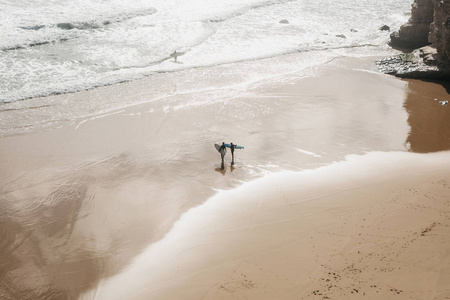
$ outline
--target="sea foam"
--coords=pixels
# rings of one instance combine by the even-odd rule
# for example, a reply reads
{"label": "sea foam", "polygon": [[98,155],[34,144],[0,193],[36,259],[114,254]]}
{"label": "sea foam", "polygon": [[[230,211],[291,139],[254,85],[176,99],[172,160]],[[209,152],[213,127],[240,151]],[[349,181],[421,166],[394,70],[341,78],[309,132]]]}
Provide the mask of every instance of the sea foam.
{"label": "sea foam", "polygon": [[[175,0],[161,1],[136,1],[114,0],[101,2],[92,0],[67,0],[49,1],[7,0],[0,3],[0,65],[2,69],[0,76],[0,102],[8,102],[60,93],[65,93],[132,80],[160,72],[265,58],[300,51],[311,51],[352,47],[377,46],[386,42],[390,32],[378,30],[385,23],[394,29],[407,20],[411,1],[384,0],[375,2],[371,1],[327,0],[314,1],[220,0],[211,1],[199,0],[184,2]],[[186,52],[175,62],[169,57],[174,50]]]}

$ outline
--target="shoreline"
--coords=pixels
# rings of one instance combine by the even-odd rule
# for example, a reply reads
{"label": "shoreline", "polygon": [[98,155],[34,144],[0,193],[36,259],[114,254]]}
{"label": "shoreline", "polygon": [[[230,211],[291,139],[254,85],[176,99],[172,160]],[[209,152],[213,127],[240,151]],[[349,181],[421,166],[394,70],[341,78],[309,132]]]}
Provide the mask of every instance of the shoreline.
{"label": "shoreline", "polygon": [[[211,66],[190,68],[152,74],[139,79],[78,91],[22,100],[0,104],[0,136],[6,137],[18,134],[27,134],[74,124],[92,118],[119,113],[124,110],[162,100],[170,99],[180,93],[200,93],[213,89],[226,91],[241,87],[243,90],[255,83],[268,81],[296,74],[300,77],[305,76],[310,76],[311,70],[326,64],[333,60],[347,56],[357,58],[361,55],[367,59],[392,55],[399,52],[393,49],[374,46],[375,47],[362,47],[370,50],[363,51],[359,48],[339,48],[332,50],[319,50],[307,52],[300,52],[259,59]],[[23,111],[27,111],[25,119]]]}
{"label": "shoreline", "polygon": [[[221,72],[210,78],[207,73],[193,79],[184,73],[183,82],[172,79],[167,87],[158,91],[162,94],[170,90],[169,97],[128,107],[115,113],[67,121],[50,129],[0,138],[0,167],[3,171],[0,181],[2,234],[6,243],[0,249],[5,261],[0,267],[4,275],[0,294],[6,298],[75,298],[98,289],[110,278],[127,271],[132,261],[151,244],[163,239],[178,219],[187,211],[222,193],[238,193],[243,183],[255,180],[267,181],[268,188],[273,185],[267,177],[280,172],[314,172],[343,160],[349,155],[369,155],[373,152],[401,152],[400,157],[411,155],[405,151],[426,152],[450,150],[450,110],[432,99],[449,96],[441,85],[416,81],[407,81],[375,72],[375,66],[368,57],[342,57],[295,72],[253,81],[257,66],[246,74],[244,66],[225,66]],[[67,96],[86,101],[105,99],[130,99],[130,103],[152,93],[141,81],[130,84],[126,90],[120,86]],[[212,145],[222,141],[245,145],[245,150],[236,151],[236,165],[231,169],[228,155],[226,172],[217,172],[221,158]],[[281,65],[269,65],[270,74],[297,68],[291,63],[300,57],[293,55]],[[44,108],[35,115],[24,115],[25,119],[39,117],[41,113],[50,118],[55,111]],[[311,185],[312,194],[322,193],[319,185]],[[204,89],[188,89],[192,81]],[[244,85],[232,85],[228,83],[244,80]],[[71,102],[62,95],[57,99]],[[216,243],[215,237],[206,243]],[[184,93],[176,92],[182,86]],[[241,77],[233,78],[237,71]],[[321,218],[328,215],[325,209]],[[277,197],[273,201],[285,201]],[[212,283],[206,278],[205,285]]]}
{"label": "shoreline", "polygon": [[[293,50],[286,52],[271,55],[219,63],[208,65],[200,65],[181,67],[169,68],[161,70],[152,70],[151,68],[145,73],[138,76],[102,84],[94,85],[87,87],[80,87],[66,91],[62,90],[53,92],[44,93],[17,99],[13,101],[0,102],[0,105],[11,106],[13,111],[16,104],[26,101],[44,100],[73,94],[86,93],[98,89],[107,89],[116,86],[126,86],[135,82],[149,81],[150,77],[175,73],[185,73],[193,70],[210,69],[217,69],[226,68],[232,66],[259,64],[259,63],[266,64],[275,61],[275,62],[284,60],[285,57],[297,56],[302,57],[310,57],[322,53],[346,53],[347,55],[352,52],[357,54],[362,48],[367,50],[362,52],[364,57],[379,56],[386,56],[401,53],[401,51],[387,46],[387,39],[386,43],[376,44],[367,44],[352,46],[335,47],[319,49],[297,50]],[[172,61],[170,56],[162,60],[165,61]],[[277,76],[284,74],[278,74]]]}

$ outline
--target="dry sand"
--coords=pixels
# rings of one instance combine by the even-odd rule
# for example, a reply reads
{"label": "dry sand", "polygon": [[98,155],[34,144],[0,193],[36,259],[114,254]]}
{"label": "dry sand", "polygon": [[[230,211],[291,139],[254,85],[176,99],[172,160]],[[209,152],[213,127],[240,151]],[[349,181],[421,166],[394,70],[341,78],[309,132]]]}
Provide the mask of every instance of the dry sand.
{"label": "dry sand", "polygon": [[[238,86],[179,94],[115,112],[68,122],[55,122],[60,126],[0,138],[0,256],[0,297],[6,299],[323,299],[346,299],[363,295],[371,299],[445,299],[449,297],[449,190],[450,106],[441,106],[436,100],[450,97],[442,84],[402,80],[376,73],[372,58],[340,58],[313,69]],[[86,100],[115,98],[119,91],[131,99],[146,98],[144,81],[51,98],[48,115],[59,112],[52,106],[73,97]],[[236,165],[220,171],[220,157],[212,145],[223,141],[245,145],[245,150],[236,151]],[[194,72],[217,73],[224,77],[244,76],[241,68],[222,66]],[[27,119],[27,111],[1,111],[4,120]],[[34,117],[38,108],[30,111],[30,119]],[[284,57],[288,63],[297,56]]]}

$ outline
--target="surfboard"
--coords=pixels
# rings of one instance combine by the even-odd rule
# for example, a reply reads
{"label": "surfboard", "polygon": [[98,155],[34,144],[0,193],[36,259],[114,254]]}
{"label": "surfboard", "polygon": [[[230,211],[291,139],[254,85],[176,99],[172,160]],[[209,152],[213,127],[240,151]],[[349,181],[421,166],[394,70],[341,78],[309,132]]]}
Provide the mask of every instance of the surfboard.
{"label": "surfboard", "polygon": [[[220,149],[221,147],[221,145],[215,144],[214,145],[215,147],[218,152],[222,154]],[[226,148],[225,148],[221,151],[223,151],[223,155],[227,154],[226,153]]]}
{"label": "surfboard", "polygon": [[[244,149],[244,146],[236,145],[234,145],[234,148],[237,149]],[[231,148],[231,144],[225,144],[226,147]]]}
{"label": "surfboard", "polygon": [[173,53],[169,55],[172,57],[176,57],[181,56],[185,54],[185,52],[175,52],[177,51],[173,52]]}

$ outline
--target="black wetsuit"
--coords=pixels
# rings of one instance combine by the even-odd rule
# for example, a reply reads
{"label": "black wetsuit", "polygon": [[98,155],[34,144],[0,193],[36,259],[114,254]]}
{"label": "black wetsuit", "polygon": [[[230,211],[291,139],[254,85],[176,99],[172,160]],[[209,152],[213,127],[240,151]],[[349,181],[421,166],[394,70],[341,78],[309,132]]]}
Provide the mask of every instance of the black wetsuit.
{"label": "black wetsuit", "polygon": [[224,159],[226,148],[225,144],[223,143],[219,149],[219,151],[221,155],[221,168],[224,169]]}
{"label": "black wetsuit", "polygon": [[232,165],[234,165],[234,153],[235,145],[231,143],[230,146],[232,157]]}

